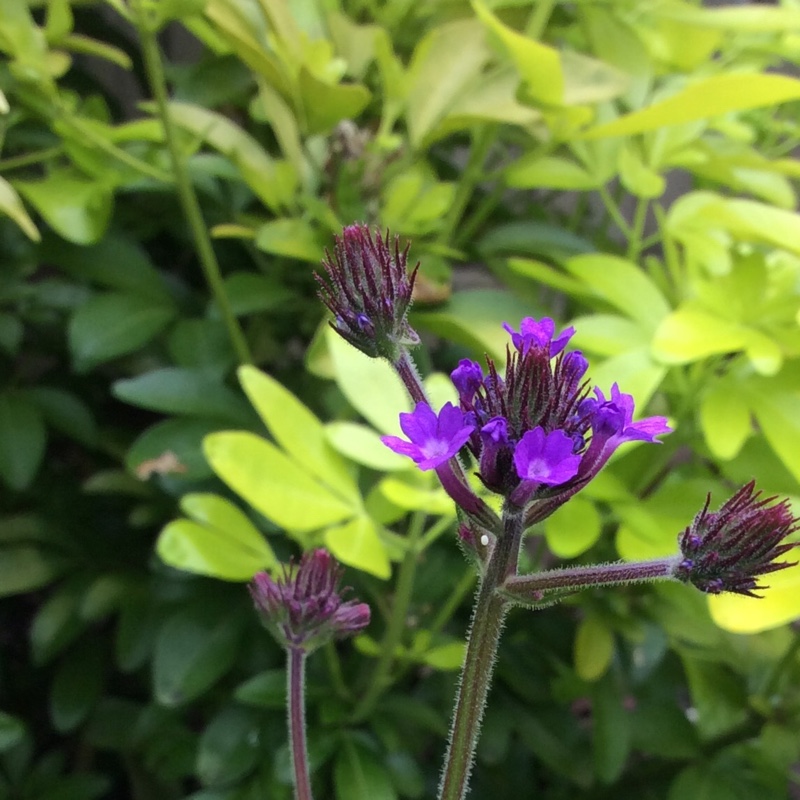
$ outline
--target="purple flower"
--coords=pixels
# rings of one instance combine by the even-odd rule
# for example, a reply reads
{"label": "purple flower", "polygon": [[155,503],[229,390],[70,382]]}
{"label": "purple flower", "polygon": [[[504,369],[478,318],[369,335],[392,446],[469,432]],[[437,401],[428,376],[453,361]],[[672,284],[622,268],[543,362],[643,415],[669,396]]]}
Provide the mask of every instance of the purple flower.
{"label": "purple flower", "polygon": [[594,390],[596,398],[585,401],[587,410],[591,409],[593,430],[600,435],[610,435],[616,446],[624,442],[638,440],[653,443],[660,443],[655,437],[673,431],[668,425],[665,417],[657,416],[645,418],[636,422],[632,421],[634,409],[634,400],[631,395],[620,392],[618,385],[614,383],[611,389],[611,396],[608,402],[599,387]]}
{"label": "purple flower", "polygon": [[298,567],[293,564],[284,567],[282,576],[275,581],[267,572],[257,573],[248,588],[264,625],[284,647],[311,652],[334,637],[339,638],[354,635],[370,623],[370,610],[368,605],[354,601],[344,601],[338,587],[342,572],[341,568],[327,551],[318,549],[304,554]]}
{"label": "purple flower", "polygon": [[557,430],[547,433],[539,426],[526,433],[515,448],[513,457],[518,476],[524,481],[531,481],[538,484],[557,485],[567,482],[577,474],[581,460],[580,456],[573,453],[573,439],[561,430]]}
{"label": "purple flower", "polygon": [[798,519],[792,515],[787,499],[775,504],[776,497],[760,499],[760,492],[754,491],[756,484],[752,481],[734,495],[716,512],[709,512],[710,494],[704,507],[679,539],[683,559],[677,566],[675,574],[678,579],[691,583],[704,592],[716,594],[726,591],[756,597],[755,590],[762,590],[767,587],[757,582],[759,576],[791,566],[797,562],[775,561],[798,544],[783,541],[798,529]]}
{"label": "purple flower", "polygon": [[408,440],[393,436],[385,436],[380,440],[394,452],[411,457],[423,471],[435,468],[452,458],[466,442],[475,428],[462,410],[448,402],[440,411],[438,415],[425,403],[418,403],[412,413],[400,413],[400,425]]}
{"label": "purple flower", "polygon": [[481,367],[477,362],[467,359],[461,359],[456,369],[451,372],[451,378],[459,394],[459,398],[462,404],[471,406],[475,394],[482,384],[483,380],[483,371]]}
{"label": "purple flower", "polygon": [[531,317],[524,317],[520,324],[520,333],[515,332],[508,323],[503,323],[503,327],[511,336],[514,347],[524,355],[531,348],[548,348],[550,359],[562,352],[575,332],[573,327],[569,327],[554,340],[555,325],[553,319],[545,317],[538,321]]}
{"label": "purple flower", "polygon": [[341,238],[336,237],[333,256],[326,252],[326,259],[322,262],[327,274],[327,278],[315,273],[321,300],[330,310],[334,318],[332,325],[340,335],[358,349],[372,357],[384,357],[396,364],[403,346],[419,344],[419,338],[406,319],[411,300],[417,267],[409,274],[407,270],[407,249],[401,252],[397,238],[391,249],[388,232],[385,239],[371,233],[366,225],[351,225],[343,229]]}

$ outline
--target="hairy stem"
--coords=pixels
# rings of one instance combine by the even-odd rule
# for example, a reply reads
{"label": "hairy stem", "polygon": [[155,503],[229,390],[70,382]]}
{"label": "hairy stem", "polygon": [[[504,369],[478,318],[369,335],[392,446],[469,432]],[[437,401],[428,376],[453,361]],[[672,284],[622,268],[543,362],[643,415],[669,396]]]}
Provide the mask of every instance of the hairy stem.
{"label": "hairy stem", "polygon": [[192,235],[197,255],[207,283],[218,306],[230,340],[240,364],[251,364],[252,360],[245,337],[234,314],[226,293],[220,269],[180,147],[176,130],[169,113],[166,79],[155,32],[149,21],[141,0],[135,3],[137,25],[142,45],[142,53],[147,77],[155,100],[170,156],[174,178],[181,205]]}
{"label": "hairy stem", "polygon": [[305,662],[306,654],[299,648],[289,648],[287,652],[288,658],[288,722],[290,745],[296,800],[313,800],[310,783],[307,748],[304,696],[305,684]]}
{"label": "hairy stem", "polygon": [[487,698],[507,604],[496,589],[515,571],[523,529],[522,515],[505,513],[504,518],[504,532],[497,542],[491,555],[476,598],[456,702],[447,755],[438,797],[442,800],[462,800],[466,795],[482,720]]}

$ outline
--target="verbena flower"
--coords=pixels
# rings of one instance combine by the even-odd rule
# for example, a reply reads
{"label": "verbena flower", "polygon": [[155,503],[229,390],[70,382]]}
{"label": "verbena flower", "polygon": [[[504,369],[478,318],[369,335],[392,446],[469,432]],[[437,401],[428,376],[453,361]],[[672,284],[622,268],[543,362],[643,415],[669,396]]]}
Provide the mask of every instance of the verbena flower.
{"label": "verbena flower", "polygon": [[[476,361],[462,360],[451,375],[459,396],[461,420],[450,410],[452,440],[438,431],[434,439],[431,426],[436,414],[425,404],[418,404],[415,414],[427,424],[427,448],[398,447],[396,439],[383,440],[394,450],[411,456],[424,470],[436,466],[438,453],[446,461],[466,442],[478,465],[478,475],[488,489],[502,495],[514,505],[528,510],[528,525],[549,514],[596,475],[621,443],[637,440],[655,442],[657,436],[671,431],[663,417],[651,417],[633,423],[634,400],[614,385],[608,398],[596,387],[592,394],[584,377],[589,364],[579,351],[565,351],[574,331],[571,327],[556,336],[554,320],[525,318],[521,321],[519,332],[504,324],[512,339],[505,375],[500,375],[493,360],[487,359],[486,373]],[[422,445],[421,433],[411,442]]]}
{"label": "verbena flower", "polygon": [[423,471],[433,469],[452,458],[466,442],[475,428],[474,424],[469,422],[462,411],[448,402],[440,411],[438,415],[425,403],[419,402],[412,413],[400,413],[400,427],[407,437],[408,441],[396,436],[385,436],[380,440],[394,452],[411,457]]}
{"label": "verbena flower", "polygon": [[798,520],[791,512],[788,501],[775,502],[775,497],[761,498],[760,492],[755,491],[755,482],[750,482],[725,502],[717,512],[709,512],[710,494],[704,507],[679,539],[683,559],[676,568],[675,576],[685,582],[690,582],[702,591],[713,594],[732,592],[758,598],[754,591],[768,588],[758,582],[760,576],[791,566],[797,563],[776,560],[797,545],[784,540],[798,529]]}
{"label": "verbena flower", "polygon": [[417,267],[409,274],[407,270],[407,248],[401,251],[397,237],[392,248],[388,233],[385,238],[371,232],[367,226],[358,224],[345,227],[341,237],[335,237],[333,257],[326,250],[326,259],[322,262],[327,274],[327,278],[314,273],[319,285],[319,297],[330,310],[334,318],[331,324],[340,335],[358,349],[371,357],[385,357],[395,364],[403,347],[419,343],[419,337],[407,322],[407,315],[411,300]]}
{"label": "verbena flower", "polygon": [[249,587],[256,608],[264,624],[283,647],[311,652],[335,637],[340,638],[353,635],[368,625],[370,620],[370,606],[353,600],[344,601],[339,586],[343,570],[324,548],[304,553],[298,566],[291,564],[284,568],[282,576],[275,580],[268,573],[262,572],[255,575]]}

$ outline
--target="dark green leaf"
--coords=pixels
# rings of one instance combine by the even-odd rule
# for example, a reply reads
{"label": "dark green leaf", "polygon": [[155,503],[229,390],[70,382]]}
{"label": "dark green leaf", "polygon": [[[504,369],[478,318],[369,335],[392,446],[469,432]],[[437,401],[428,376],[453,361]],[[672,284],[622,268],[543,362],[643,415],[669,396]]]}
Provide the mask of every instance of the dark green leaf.
{"label": "dark green leaf", "polygon": [[27,401],[21,393],[8,393],[0,395],[0,476],[8,486],[18,491],[26,489],[33,480],[44,454],[46,438],[45,427],[40,412]]}
{"label": "dark green leaf", "polygon": [[228,706],[212,720],[201,737],[198,750],[196,771],[201,782],[207,786],[224,785],[240,779],[254,767],[259,757],[259,716],[250,710]]}
{"label": "dark green leaf", "polygon": [[105,662],[103,640],[95,638],[90,638],[83,641],[80,646],[74,649],[62,663],[55,675],[50,700],[50,708],[53,724],[56,730],[63,732],[71,730],[85,720],[101,693],[105,677]]}
{"label": "dark green leaf", "polygon": [[346,738],[337,754],[334,770],[334,778],[337,800],[395,800],[397,796],[386,768],[374,753],[352,738]]}

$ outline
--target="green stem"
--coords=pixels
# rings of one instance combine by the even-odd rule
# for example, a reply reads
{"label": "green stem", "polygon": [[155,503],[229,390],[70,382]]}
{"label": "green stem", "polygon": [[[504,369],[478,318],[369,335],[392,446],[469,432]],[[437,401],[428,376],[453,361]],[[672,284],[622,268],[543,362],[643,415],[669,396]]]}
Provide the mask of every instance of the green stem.
{"label": "green stem", "polygon": [[498,179],[490,192],[484,196],[473,213],[468,217],[454,236],[454,245],[459,248],[471,240],[477,231],[498,205],[506,189],[503,179]]}
{"label": "green stem", "polygon": [[605,186],[599,186],[598,193],[609,215],[619,229],[629,241],[632,235],[631,229],[621,212],[616,202]]}
{"label": "green stem", "polygon": [[305,687],[305,651],[297,648],[289,648],[287,652],[288,660],[287,679],[288,711],[288,721],[290,745],[296,800],[312,800],[307,751],[304,695]]}
{"label": "green stem", "polygon": [[64,151],[63,146],[59,145],[23,155],[8,158],[0,161],[0,173],[33,165],[46,161],[61,155]]}
{"label": "green stem", "polygon": [[457,227],[477,185],[484,176],[483,167],[487,155],[494,141],[494,125],[485,125],[473,133],[472,145],[468,161],[458,183],[456,194],[450,207],[440,234],[440,240],[446,242],[452,242]]}
{"label": "green stem", "polygon": [[640,197],[637,203],[633,221],[630,230],[631,235],[629,239],[627,255],[628,260],[636,262],[638,260],[642,250],[642,242],[645,224],[649,207],[649,200]]}
{"label": "green stem", "polygon": [[537,40],[541,38],[546,28],[553,10],[556,4],[556,0],[539,0],[535,8],[532,12],[525,29],[526,33],[529,37]]}
{"label": "green stem", "polygon": [[234,314],[225,290],[220,268],[201,211],[178,140],[177,133],[169,112],[166,78],[155,33],[150,25],[141,0],[136,0],[135,9],[146,74],[157,105],[159,118],[163,127],[179,198],[192,235],[197,255],[209,287],[219,308],[231,342],[240,364],[253,363],[247,342]]}
{"label": "green stem", "polygon": [[354,711],[352,719],[355,723],[366,719],[372,711],[378,699],[390,683],[392,665],[405,628],[413,590],[419,553],[419,544],[426,516],[421,512],[416,512],[412,517],[409,529],[406,552],[400,568],[391,613],[381,644],[380,653],[368,687]]}
{"label": "green stem", "polygon": [[476,576],[472,567],[468,567],[428,627],[428,629],[432,635],[440,632],[449,621],[460,606],[466,596],[472,589],[475,583]]}
{"label": "green stem", "polygon": [[330,678],[332,684],[337,696],[342,699],[347,700],[351,699],[351,693],[344,679],[340,659],[333,641],[329,641],[323,648]]}
{"label": "green stem", "polygon": [[504,518],[504,533],[498,540],[490,557],[475,603],[454,714],[448,750],[438,796],[440,800],[462,800],[466,795],[481,723],[486,703],[507,605],[497,590],[510,574],[515,572],[523,530],[523,515],[505,513]]}

